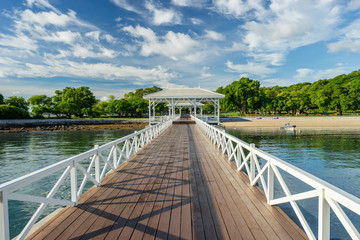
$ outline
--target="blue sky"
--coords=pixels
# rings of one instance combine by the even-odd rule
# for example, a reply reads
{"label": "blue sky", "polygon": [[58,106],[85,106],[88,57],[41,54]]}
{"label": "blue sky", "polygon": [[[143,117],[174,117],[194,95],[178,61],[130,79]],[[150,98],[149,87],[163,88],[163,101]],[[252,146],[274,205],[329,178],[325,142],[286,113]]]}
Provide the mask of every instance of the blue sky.
{"label": "blue sky", "polygon": [[289,85],[300,82],[312,82],[320,79],[329,78],[359,69],[360,57],[360,0],[223,0],[142,0],[0,0],[0,93],[7,97],[14,95],[27,97],[37,94],[53,95],[55,90],[69,86],[73,87],[88,86],[98,98],[114,95],[121,98],[126,92],[155,85],[165,88],[178,87],[199,87],[214,90],[220,86],[224,86],[244,76],[260,81],[262,86]]}

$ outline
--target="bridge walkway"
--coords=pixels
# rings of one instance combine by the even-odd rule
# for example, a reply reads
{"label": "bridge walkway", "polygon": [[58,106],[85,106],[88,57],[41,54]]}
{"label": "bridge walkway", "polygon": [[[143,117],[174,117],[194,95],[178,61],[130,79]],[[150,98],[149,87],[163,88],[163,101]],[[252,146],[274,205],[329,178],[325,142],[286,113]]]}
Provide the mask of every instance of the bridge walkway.
{"label": "bridge walkway", "polygon": [[265,197],[259,188],[249,186],[249,180],[245,174],[237,172],[234,164],[228,162],[220,152],[206,137],[195,124],[177,124],[170,127],[136,155],[127,162],[121,165],[118,172],[109,173],[100,187],[92,187],[80,197],[79,206],[66,208],[28,237],[30,239],[208,239],[307,239],[305,234],[280,208],[267,205]]}

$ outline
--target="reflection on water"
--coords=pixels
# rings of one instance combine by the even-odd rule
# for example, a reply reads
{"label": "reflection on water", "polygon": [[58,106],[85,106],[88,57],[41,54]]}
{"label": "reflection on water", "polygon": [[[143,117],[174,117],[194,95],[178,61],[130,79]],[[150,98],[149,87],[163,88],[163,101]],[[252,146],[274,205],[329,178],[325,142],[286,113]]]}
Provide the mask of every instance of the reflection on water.
{"label": "reflection on water", "polygon": [[[119,138],[134,132],[134,130],[109,130],[65,132],[36,132],[14,133],[0,133],[0,184],[50,165],[57,162],[86,151],[94,147],[94,145],[101,145]],[[11,233],[11,237],[15,237],[25,225],[39,204],[26,202],[14,201],[9,201],[9,209]],[[37,182],[32,184],[21,190],[21,193],[34,193],[38,196],[45,196],[49,191],[62,172],[58,172]],[[69,189],[64,186],[71,186],[64,183],[55,197],[61,199],[69,197]],[[47,215],[60,206],[48,206],[43,215]],[[89,182],[87,187],[92,186]]]}
{"label": "reflection on water", "polygon": [[[259,148],[296,166],[334,185],[339,188],[360,198],[360,128],[352,129],[302,129],[301,131],[289,132],[280,131],[278,128],[254,128],[240,129],[228,128],[227,132],[249,143],[254,143]],[[311,199],[298,202],[303,209],[305,217],[314,225],[313,230],[317,235],[317,199]],[[332,238],[350,239],[344,232],[335,215],[332,215]],[[299,190],[310,189],[309,187],[284,173],[282,172],[293,194]],[[360,219],[356,214],[349,214],[353,221],[360,231]],[[296,217],[291,208],[291,207],[284,204],[282,207],[296,221]],[[274,193],[281,195],[283,192],[278,189]]]}

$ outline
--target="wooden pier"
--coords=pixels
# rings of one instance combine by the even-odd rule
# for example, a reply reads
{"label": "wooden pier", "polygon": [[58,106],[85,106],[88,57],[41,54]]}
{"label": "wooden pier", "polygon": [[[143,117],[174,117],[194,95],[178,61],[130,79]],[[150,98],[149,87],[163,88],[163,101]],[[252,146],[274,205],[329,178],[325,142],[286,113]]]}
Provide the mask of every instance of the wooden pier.
{"label": "wooden pier", "polygon": [[80,197],[77,207],[67,207],[26,239],[307,239],[306,234],[278,207],[268,205],[262,191],[257,187],[250,186],[248,177],[242,172],[236,171],[236,166],[228,161],[195,124],[177,124],[171,126],[127,162],[122,164],[118,172],[110,172],[99,187],[92,187]]}

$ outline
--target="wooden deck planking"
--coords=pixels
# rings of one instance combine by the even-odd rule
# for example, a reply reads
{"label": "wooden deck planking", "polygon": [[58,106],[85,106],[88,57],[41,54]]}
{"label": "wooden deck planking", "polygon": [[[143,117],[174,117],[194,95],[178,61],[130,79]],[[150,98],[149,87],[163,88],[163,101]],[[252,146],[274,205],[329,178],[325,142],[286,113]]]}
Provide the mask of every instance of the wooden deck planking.
{"label": "wooden deck planking", "polygon": [[259,188],[250,186],[247,176],[243,173],[237,172],[234,164],[225,160],[223,155],[206,137],[196,125],[191,124],[181,124],[172,126],[141,151],[127,163],[121,165],[119,172],[111,173],[105,178],[101,187],[92,187],[80,198],[78,207],[68,207],[28,238],[31,239],[209,239],[308,239],[303,231],[287,216],[279,208],[267,205],[265,197]]}

